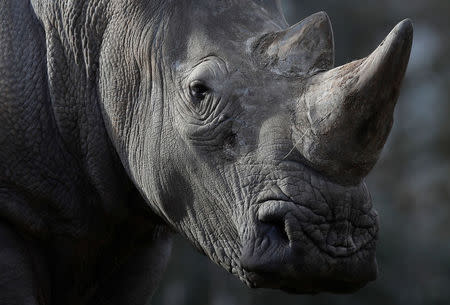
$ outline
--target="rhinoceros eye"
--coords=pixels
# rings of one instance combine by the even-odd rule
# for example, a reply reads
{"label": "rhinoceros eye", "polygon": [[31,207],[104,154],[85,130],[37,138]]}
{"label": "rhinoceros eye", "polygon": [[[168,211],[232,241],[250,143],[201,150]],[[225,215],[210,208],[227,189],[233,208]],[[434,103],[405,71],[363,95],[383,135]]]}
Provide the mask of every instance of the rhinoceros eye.
{"label": "rhinoceros eye", "polygon": [[192,82],[191,82],[189,86],[189,89],[191,97],[197,101],[202,101],[210,91],[210,90],[211,89],[202,82],[197,80]]}

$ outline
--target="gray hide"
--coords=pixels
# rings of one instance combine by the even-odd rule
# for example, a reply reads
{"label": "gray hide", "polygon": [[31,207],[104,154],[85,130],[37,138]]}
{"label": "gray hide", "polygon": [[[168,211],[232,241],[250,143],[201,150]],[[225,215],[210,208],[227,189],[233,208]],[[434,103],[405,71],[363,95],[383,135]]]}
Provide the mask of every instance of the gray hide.
{"label": "gray hide", "polygon": [[392,125],[392,114],[409,57],[412,39],[412,24],[407,20],[399,24],[369,57],[334,69],[334,45],[331,24],[326,13],[318,13],[289,28],[277,1],[265,0],[197,0],[0,0],[0,305],[144,304],[154,291],[170,255],[172,233],[180,233],[202,252],[251,287],[275,288],[294,293],[353,292],[376,278],[375,247],[378,229],[378,218],[363,180],[377,160]]}

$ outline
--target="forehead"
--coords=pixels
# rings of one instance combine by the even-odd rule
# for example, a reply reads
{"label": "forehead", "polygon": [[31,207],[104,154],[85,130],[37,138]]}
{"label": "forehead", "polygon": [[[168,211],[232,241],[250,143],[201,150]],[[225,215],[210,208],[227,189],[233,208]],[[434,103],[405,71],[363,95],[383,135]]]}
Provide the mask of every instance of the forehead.
{"label": "forehead", "polygon": [[286,23],[282,13],[276,1],[272,0],[218,0],[216,1],[193,1],[191,7],[190,12],[193,29],[197,31],[205,32],[211,36],[224,35],[223,38],[234,39],[246,38],[250,35],[254,35],[260,33],[282,28],[286,26]]}
{"label": "forehead", "polygon": [[262,10],[268,15],[272,17],[279,17],[281,10],[281,1],[275,0],[211,0],[191,1],[192,5],[198,8],[202,8],[207,10],[214,15],[219,15],[225,13],[231,12],[235,13],[237,9],[242,15],[246,15],[250,11],[256,9]]}
{"label": "forehead", "polygon": [[212,54],[226,57],[241,56],[248,51],[249,44],[265,33],[279,30],[287,26],[286,22],[280,8],[279,1],[273,0],[224,0],[208,1],[189,1],[177,7],[173,18],[179,25],[172,28],[170,37],[177,46],[175,48],[185,55],[185,59],[195,61]]}

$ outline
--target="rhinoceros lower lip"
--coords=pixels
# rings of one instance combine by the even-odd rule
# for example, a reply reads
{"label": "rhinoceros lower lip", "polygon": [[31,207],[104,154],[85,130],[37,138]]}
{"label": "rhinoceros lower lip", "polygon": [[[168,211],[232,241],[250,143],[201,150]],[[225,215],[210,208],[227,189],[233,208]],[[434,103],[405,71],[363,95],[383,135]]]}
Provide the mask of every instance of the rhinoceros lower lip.
{"label": "rhinoceros lower lip", "polygon": [[337,258],[331,258],[327,255],[320,255],[320,249],[312,255],[307,255],[309,259],[303,258],[297,254],[284,256],[281,260],[274,257],[272,261],[261,262],[259,254],[242,263],[242,267],[245,272],[246,284],[253,288],[263,288],[280,289],[286,292],[296,294],[316,294],[322,292],[328,292],[340,294],[355,292],[377,278],[378,270],[375,254],[375,241],[364,246],[359,252],[347,257]]}
{"label": "rhinoceros lower lip", "polygon": [[[297,294],[317,294],[323,292],[328,292],[338,294],[343,294],[352,293],[360,289],[377,278],[378,268],[372,247],[368,246],[362,255],[357,254],[334,262],[335,266],[327,271],[327,273],[323,273],[323,266],[309,266],[318,271],[305,274],[301,272],[296,273],[296,268],[291,266],[286,268],[285,264],[290,265],[289,262],[285,262],[277,268],[266,268],[266,266],[259,266],[255,269],[245,268],[246,274],[246,284],[253,288],[263,288],[280,289],[288,293]],[[341,268],[335,267],[339,264]],[[321,274],[320,278],[316,274]]]}

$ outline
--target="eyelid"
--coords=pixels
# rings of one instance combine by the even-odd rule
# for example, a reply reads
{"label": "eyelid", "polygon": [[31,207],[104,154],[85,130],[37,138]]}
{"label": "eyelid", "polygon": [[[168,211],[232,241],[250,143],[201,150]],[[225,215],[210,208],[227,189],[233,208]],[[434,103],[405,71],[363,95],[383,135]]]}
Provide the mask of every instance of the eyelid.
{"label": "eyelid", "polygon": [[218,79],[226,76],[229,72],[226,64],[223,60],[218,57],[213,56],[206,57],[190,69],[187,74],[185,78],[189,83],[196,79],[204,80],[206,83],[208,79]]}
{"label": "eyelid", "polygon": [[195,85],[202,85],[209,88],[210,90],[211,88],[211,87],[209,83],[208,82],[208,81],[201,79],[195,79],[188,83],[189,87],[191,87]]}

